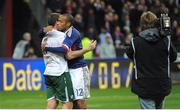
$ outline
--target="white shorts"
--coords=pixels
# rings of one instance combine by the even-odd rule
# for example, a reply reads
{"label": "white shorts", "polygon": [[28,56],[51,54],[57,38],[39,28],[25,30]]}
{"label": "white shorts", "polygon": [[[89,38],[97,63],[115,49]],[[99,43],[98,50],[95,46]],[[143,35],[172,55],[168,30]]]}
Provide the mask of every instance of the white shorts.
{"label": "white shorts", "polygon": [[72,81],[73,88],[74,92],[75,100],[80,99],[86,99],[90,97],[90,76],[89,71],[87,66],[86,66],[84,67],[83,67],[75,69],[69,69],[69,71]]}

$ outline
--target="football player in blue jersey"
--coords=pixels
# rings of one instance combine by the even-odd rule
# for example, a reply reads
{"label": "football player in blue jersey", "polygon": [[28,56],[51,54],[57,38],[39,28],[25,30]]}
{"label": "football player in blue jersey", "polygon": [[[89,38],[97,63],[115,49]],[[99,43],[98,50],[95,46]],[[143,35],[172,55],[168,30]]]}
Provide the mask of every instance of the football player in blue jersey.
{"label": "football player in blue jersey", "polygon": [[[77,29],[73,27],[73,19],[72,15],[68,14],[61,14],[60,17],[59,21],[60,23],[60,30],[64,32],[65,32],[66,36],[65,40],[63,41],[63,45],[60,47],[48,47],[44,46],[47,44],[42,44],[42,49],[48,51],[56,53],[66,53],[66,57],[68,60],[68,66],[69,70],[72,80],[74,93],[75,97],[75,101],[73,103],[74,105],[77,104],[76,107],[78,109],[87,109],[86,98],[87,100],[90,96],[90,76],[86,61],[84,60],[83,55],[85,53],[89,51],[94,49],[96,45],[96,41],[92,41],[88,48],[83,49],[82,46],[82,42],[80,33]],[[44,35],[42,34],[41,34],[42,36]],[[77,50],[79,51],[76,51]]]}

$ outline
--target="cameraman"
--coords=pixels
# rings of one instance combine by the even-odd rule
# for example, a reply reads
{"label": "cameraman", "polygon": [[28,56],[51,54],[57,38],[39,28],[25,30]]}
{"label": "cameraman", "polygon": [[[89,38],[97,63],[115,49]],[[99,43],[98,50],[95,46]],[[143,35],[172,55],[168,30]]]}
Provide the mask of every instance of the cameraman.
{"label": "cameraman", "polygon": [[163,103],[165,96],[167,96],[171,91],[170,63],[176,60],[177,54],[175,49],[172,44],[170,40],[170,37],[160,35],[159,29],[155,27],[155,22],[157,18],[155,14],[149,11],[148,12],[144,12],[141,16],[140,21],[140,26],[142,31],[138,34],[140,35],[136,37],[131,40],[131,44],[127,51],[127,53],[128,57],[134,61],[134,69],[132,79],[132,89],[131,87],[132,92],[138,95],[141,109],[162,109],[163,107]]}

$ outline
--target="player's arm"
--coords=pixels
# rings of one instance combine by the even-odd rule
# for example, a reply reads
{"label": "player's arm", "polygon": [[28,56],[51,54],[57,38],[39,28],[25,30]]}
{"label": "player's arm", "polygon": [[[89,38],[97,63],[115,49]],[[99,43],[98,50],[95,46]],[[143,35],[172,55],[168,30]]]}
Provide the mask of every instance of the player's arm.
{"label": "player's arm", "polygon": [[63,47],[45,47],[45,50],[48,51],[56,53],[67,53],[68,49],[67,51],[67,48],[66,48],[62,46]]}
{"label": "player's arm", "polygon": [[47,40],[43,40],[41,43],[41,47],[42,51],[48,51],[56,53],[67,53],[68,50],[69,52],[68,48],[64,47],[63,45],[58,47],[49,47],[47,43]]}
{"label": "player's arm", "polygon": [[68,53],[66,52],[70,50],[69,49],[66,45],[62,44],[64,45],[57,47],[50,47],[47,45],[47,41],[45,41],[41,43],[41,47],[42,51],[49,51],[55,53]]}
{"label": "player's arm", "polygon": [[66,32],[66,37],[63,42],[62,46],[56,47],[49,47],[45,44],[44,43],[42,47],[41,45],[42,50],[49,51],[55,53],[67,53],[70,49],[75,41],[77,40],[79,36],[78,35],[74,35],[72,38],[72,36],[68,36]]}
{"label": "player's arm", "polygon": [[87,48],[84,48],[80,50],[72,51],[71,50],[67,52],[66,57],[69,61],[70,60],[81,56],[84,56],[82,55],[88,52],[93,50],[94,49],[95,49],[97,43],[96,40],[95,41],[91,41],[88,46]]}
{"label": "player's arm", "polygon": [[39,36],[40,38],[44,38],[47,32],[51,31],[53,28],[50,24],[49,26],[44,27],[39,30]]}

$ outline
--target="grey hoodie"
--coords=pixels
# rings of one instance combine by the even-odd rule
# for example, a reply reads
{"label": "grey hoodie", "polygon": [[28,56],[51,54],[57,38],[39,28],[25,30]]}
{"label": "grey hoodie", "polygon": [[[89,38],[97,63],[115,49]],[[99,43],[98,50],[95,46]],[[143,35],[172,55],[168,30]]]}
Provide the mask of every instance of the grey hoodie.
{"label": "grey hoodie", "polygon": [[156,42],[160,40],[161,38],[160,33],[159,35],[159,30],[156,28],[149,28],[151,29],[147,29],[139,33],[139,36],[146,40],[146,41],[151,42]]}

